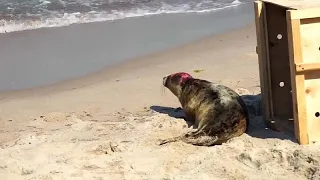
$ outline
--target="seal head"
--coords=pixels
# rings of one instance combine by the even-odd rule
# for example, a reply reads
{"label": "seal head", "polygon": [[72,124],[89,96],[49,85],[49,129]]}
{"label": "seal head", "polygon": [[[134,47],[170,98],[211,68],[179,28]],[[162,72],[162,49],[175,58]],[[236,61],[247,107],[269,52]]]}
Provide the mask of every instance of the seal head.
{"label": "seal head", "polygon": [[180,98],[181,92],[182,91],[181,86],[182,83],[189,79],[193,79],[193,77],[189,74],[185,72],[179,72],[177,73],[176,73],[163,77],[163,85],[170,90],[173,94],[179,98]]}

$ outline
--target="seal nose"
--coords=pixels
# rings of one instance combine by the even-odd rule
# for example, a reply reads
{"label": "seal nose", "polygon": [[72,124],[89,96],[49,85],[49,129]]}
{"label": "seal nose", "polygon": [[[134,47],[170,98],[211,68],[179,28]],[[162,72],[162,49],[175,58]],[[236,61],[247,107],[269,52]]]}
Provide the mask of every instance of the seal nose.
{"label": "seal nose", "polygon": [[168,76],[164,77],[163,78],[163,85],[165,86],[166,85],[167,77]]}

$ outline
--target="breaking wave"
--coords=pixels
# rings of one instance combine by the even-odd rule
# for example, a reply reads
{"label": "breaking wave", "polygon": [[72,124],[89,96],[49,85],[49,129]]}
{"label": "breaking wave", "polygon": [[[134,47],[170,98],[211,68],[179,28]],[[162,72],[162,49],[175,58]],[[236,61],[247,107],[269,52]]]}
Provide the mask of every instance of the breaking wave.
{"label": "breaking wave", "polygon": [[45,0],[33,0],[22,3],[18,0],[4,0],[4,2],[0,2],[0,33],[5,33],[45,27],[55,27],[66,26],[77,23],[84,23],[116,20],[126,18],[158,14],[179,13],[200,13],[224,9],[227,8],[236,6],[246,1],[232,0],[179,0],[175,1],[171,0],[157,0],[153,1],[149,0],[70,0],[53,0],[49,1]]}

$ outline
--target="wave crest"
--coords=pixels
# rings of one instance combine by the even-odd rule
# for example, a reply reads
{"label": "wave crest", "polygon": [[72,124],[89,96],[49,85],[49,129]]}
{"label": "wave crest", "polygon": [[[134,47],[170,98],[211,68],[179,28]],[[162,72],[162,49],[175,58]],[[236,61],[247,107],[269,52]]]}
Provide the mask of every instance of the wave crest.
{"label": "wave crest", "polygon": [[[57,14],[53,17],[45,18],[42,17],[20,20],[11,19],[3,20],[5,19],[0,20],[0,33],[7,33],[16,31],[20,31],[48,27],[56,27],[67,26],[72,24],[76,24],[94,22],[109,21],[127,18],[144,16],[151,15],[161,14],[182,13],[201,13],[219,10],[237,6],[242,3],[236,0],[226,6],[200,10],[194,10],[186,4],[177,8],[169,5],[163,6],[157,10],[140,9],[136,9],[125,12],[121,11],[113,10],[110,12],[106,12],[104,11],[100,12],[92,11],[83,13],[79,12],[69,13]],[[42,3],[49,3],[49,1],[42,1]]]}

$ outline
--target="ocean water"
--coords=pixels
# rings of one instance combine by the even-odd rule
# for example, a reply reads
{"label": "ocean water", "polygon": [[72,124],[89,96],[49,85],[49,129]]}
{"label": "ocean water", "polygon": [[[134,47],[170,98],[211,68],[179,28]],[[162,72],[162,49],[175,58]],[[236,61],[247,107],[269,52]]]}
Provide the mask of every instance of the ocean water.
{"label": "ocean water", "polygon": [[0,33],[6,33],[14,31],[19,31],[29,29],[34,29],[44,27],[51,27],[64,26],[76,23],[81,23],[103,21],[113,20],[154,14],[171,13],[191,13],[198,12],[198,13],[218,10],[230,7],[237,6],[242,3],[251,1],[253,0],[0,0]]}

